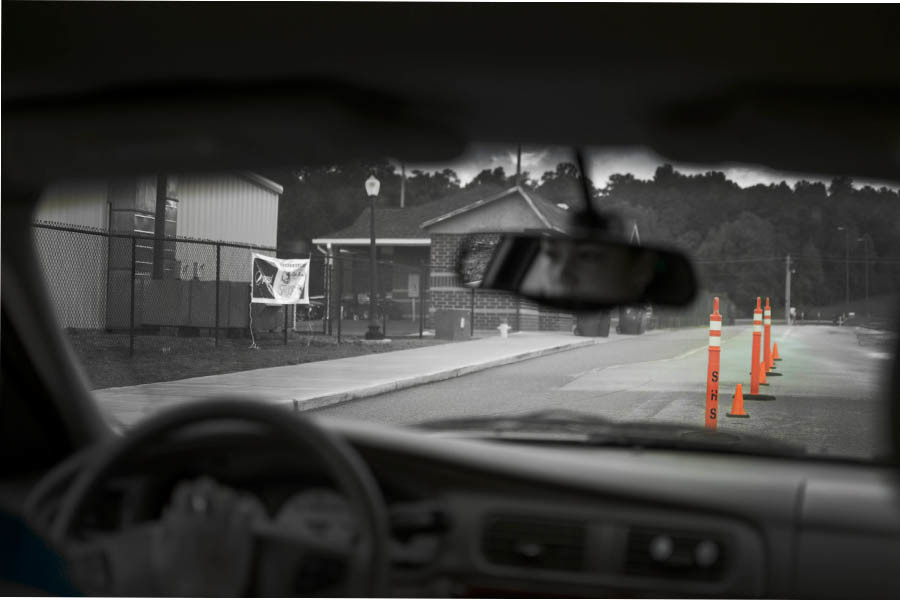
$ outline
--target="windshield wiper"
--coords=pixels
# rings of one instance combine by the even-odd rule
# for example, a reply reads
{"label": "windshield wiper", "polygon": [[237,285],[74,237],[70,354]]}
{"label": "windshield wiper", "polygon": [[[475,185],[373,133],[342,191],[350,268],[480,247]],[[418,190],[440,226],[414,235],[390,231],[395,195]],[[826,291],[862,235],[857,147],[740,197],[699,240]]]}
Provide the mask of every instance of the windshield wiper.
{"label": "windshield wiper", "polygon": [[524,428],[539,427],[563,428],[570,425],[579,428],[587,424],[599,426],[612,425],[612,421],[600,416],[563,409],[537,411],[514,415],[462,417],[427,421],[418,425],[423,428],[444,430],[458,428],[474,428],[485,427],[497,430],[519,430]]}
{"label": "windshield wiper", "polygon": [[805,447],[750,434],[712,431],[699,427],[669,423],[616,422],[596,415],[567,410],[544,410],[517,415],[469,417],[430,421],[420,424],[420,428],[448,432],[463,432],[469,436],[505,441],[641,448],[676,449],[782,456],[798,456],[806,454]]}

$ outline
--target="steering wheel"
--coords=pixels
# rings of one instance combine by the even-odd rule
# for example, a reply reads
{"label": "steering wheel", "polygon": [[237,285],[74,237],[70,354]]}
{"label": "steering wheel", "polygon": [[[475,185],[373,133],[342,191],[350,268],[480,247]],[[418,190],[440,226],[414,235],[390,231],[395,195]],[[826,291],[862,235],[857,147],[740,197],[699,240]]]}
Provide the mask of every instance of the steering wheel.
{"label": "steering wheel", "polygon": [[[114,534],[97,536],[89,541],[78,541],[76,534],[82,513],[114,472],[118,472],[137,456],[175,432],[189,426],[211,421],[236,420],[263,427],[267,439],[276,439],[290,449],[300,464],[313,457],[321,463],[346,500],[354,519],[356,538],[345,543],[324,542],[300,528],[264,526],[253,529],[256,541],[290,545],[307,556],[327,558],[343,562],[343,583],[350,596],[385,597],[388,572],[388,519],[383,497],[367,465],[348,444],[299,414],[287,413],[284,408],[244,400],[228,399],[194,403],[162,412],[142,422],[124,436],[98,452],[82,471],[63,500],[51,530],[53,540],[68,559],[77,583],[89,594],[142,595],[161,595],[159,576],[173,576],[168,573],[157,573],[152,547],[164,533],[163,520],[147,522]],[[253,544],[254,553],[266,545]]]}

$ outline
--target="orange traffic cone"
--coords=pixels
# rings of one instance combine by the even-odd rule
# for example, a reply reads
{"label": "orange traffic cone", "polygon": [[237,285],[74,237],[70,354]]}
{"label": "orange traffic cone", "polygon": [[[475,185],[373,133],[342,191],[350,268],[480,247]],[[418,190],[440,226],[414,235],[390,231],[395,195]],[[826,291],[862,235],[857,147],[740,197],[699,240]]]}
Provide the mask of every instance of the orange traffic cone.
{"label": "orange traffic cone", "polygon": [[739,418],[749,418],[750,415],[744,411],[743,400],[742,385],[738,383],[733,398],[733,403],[731,412],[726,413],[728,417]]}
{"label": "orange traffic cone", "polygon": [[774,343],[773,347],[772,360],[775,361],[780,361],[783,360],[779,357],[777,343]]}
{"label": "orange traffic cone", "polygon": [[760,365],[759,380],[759,385],[769,385],[767,382],[765,363],[763,360]]}

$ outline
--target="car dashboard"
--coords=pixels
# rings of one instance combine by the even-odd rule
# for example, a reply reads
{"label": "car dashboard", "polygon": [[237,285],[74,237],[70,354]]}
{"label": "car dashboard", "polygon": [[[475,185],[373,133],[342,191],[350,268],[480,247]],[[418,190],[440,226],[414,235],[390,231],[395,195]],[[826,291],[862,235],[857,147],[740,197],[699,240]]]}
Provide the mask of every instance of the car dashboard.
{"label": "car dashboard", "polygon": [[[504,597],[523,596],[708,597],[763,596],[834,598],[854,595],[900,597],[900,488],[891,469],[833,462],[652,450],[516,444],[456,438],[452,435],[319,418],[319,422],[349,441],[373,472],[387,504],[390,521],[391,595],[406,597]],[[81,525],[82,531],[103,533],[158,517],[177,482],[203,475],[257,496],[272,516],[288,505],[305,502],[323,527],[345,526],[353,518],[317,462],[288,454],[257,436],[231,430],[199,443],[188,433],[138,458],[126,473],[111,481]],[[54,494],[45,493],[36,512],[45,521],[52,519]],[[62,480],[47,490],[64,488]]]}

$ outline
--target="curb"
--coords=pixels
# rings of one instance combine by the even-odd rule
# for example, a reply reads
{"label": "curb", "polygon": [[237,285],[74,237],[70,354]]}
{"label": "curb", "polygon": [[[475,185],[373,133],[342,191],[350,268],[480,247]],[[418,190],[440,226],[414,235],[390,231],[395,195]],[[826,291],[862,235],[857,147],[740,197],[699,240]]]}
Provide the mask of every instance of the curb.
{"label": "curb", "polygon": [[599,344],[600,340],[591,338],[573,343],[563,344],[525,352],[485,362],[407,378],[386,383],[368,386],[348,391],[313,397],[301,400],[293,399],[283,402],[287,407],[293,406],[295,411],[304,411],[327,407],[353,400],[374,396],[389,392],[401,390],[441,381],[497,367],[516,363],[553,354]]}

